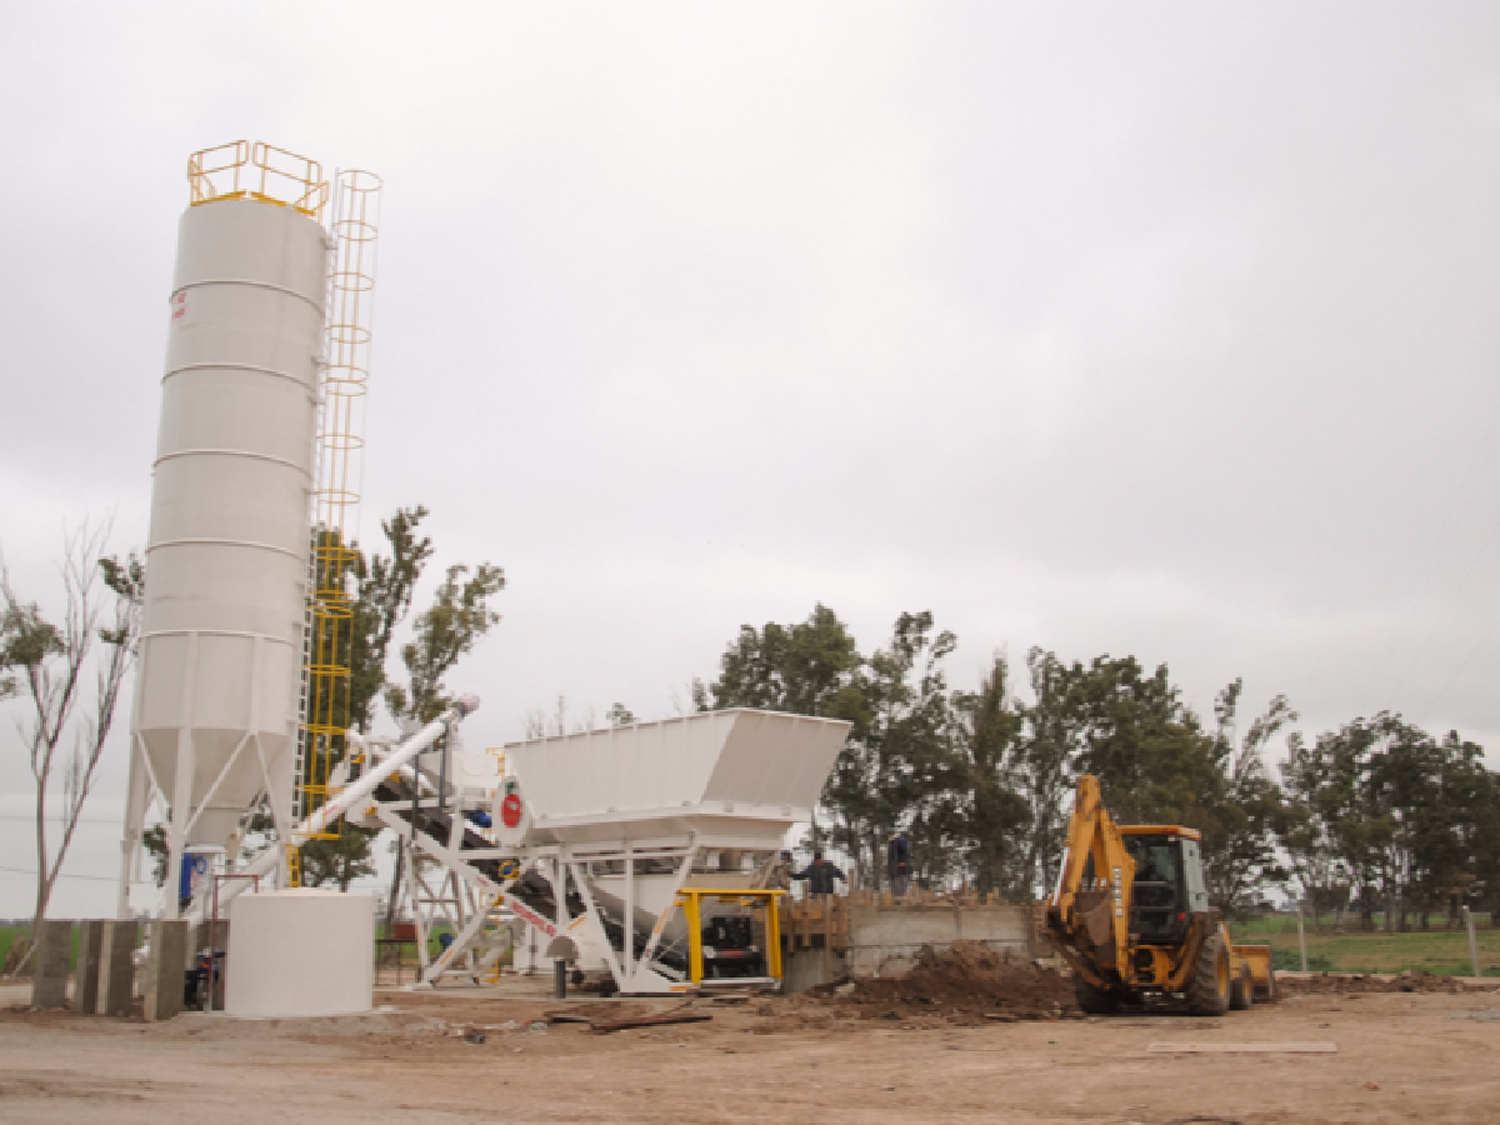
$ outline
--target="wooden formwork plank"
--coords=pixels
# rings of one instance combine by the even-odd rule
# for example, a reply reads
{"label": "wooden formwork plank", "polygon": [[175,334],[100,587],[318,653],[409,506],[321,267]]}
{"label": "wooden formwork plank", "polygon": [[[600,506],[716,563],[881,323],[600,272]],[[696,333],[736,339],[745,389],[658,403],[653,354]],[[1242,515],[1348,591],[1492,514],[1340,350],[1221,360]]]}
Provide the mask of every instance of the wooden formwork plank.
{"label": "wooden formwork plank", "polygon": [[709,1013],[679,1012],[674,1011],[660,1014],[625,1018],[606,1022],[599,1020],[592,1021],[593,1030],[604,1033],[635,1028],[710,1021],[713,1017]]}
{"label": "wooden formwork plank", "polygon": [[1324,1053],[1337,1053],[1337,1045],[1331,1042],[1244,1042],[1238,1043],[1208,1042],[1175,1043],[1156,1042],[1149,1044],[1148,1053],[1215,1054],[1226,1053],[1296,1053],[1301,1054]]}

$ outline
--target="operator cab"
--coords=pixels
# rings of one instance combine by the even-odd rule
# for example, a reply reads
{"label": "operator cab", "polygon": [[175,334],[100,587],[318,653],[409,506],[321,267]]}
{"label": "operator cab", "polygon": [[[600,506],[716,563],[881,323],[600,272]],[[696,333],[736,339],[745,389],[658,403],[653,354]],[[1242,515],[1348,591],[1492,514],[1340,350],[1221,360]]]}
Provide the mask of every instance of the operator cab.
{"label": "operator cab", "polygon": [[1208,910],[1201,855],[1201,835],[1197,830],[1173,826],[1122,826],[1120,830],[1135,865],[1130,923],[1130,931],[1147,944],[1179,944],[1187,938],[1192,914]]}

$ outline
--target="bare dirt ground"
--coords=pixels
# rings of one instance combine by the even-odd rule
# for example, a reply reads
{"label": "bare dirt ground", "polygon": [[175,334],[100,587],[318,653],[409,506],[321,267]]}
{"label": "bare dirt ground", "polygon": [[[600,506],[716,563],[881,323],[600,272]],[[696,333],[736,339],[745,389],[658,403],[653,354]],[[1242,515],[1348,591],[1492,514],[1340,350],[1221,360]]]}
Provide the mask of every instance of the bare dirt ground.
{"label": "bare dirt ground", "polygon": [[[533,1123],[930,1122],[1284,1123],[1472,1122],[1500,1120],[1500,996],[1490,984],[1455,993],[1448,982],[1363,985],[1322,978],[1285,989],[1281,1002],[1211,1020],[1165,1015],[1055,1019],[1044,985],[1007,1020],[984,1019],[990,1000],[954,1012],[916,998],[887,997],[869,1003],[855,994],[753,1000],[733,1007],[695,1000],[709,1022],[604,1033],[577,1023],[540,1023],[561,1005],[547,997],[547,981],[508,980],[499,989],[381,990],[376,1001],[399,1010],[330,1020],[243,1021],[195,1013],[158,1025],[24,1009],[24,989],[0,994],[0,1121],[173,1125],[306,1120],[325,1125],[372,1121]],[[1337,1054],[1152,1054],[1151,1043],[1306,1043],[1336,1043]],[[673,1003],[579,998],[567,1005],[588,1012],[661,1011]]]}

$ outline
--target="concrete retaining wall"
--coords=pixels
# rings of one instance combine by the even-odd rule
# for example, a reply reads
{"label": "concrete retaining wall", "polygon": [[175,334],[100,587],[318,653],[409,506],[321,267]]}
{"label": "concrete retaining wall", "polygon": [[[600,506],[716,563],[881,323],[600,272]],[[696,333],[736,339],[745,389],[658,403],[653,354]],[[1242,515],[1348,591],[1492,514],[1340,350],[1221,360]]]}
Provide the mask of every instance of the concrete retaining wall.
{"label": "concrete retaining wall", "polygon": [[134,994],[135,974],[133,955],[139,941],[139,924],[134,920],[105,920],[102,925],[98,966],[98,979],[94,989],[95,1004],[91,1012],[97,1014],[122,1017],[131,1015]]}
{"label": "concrete retaining wall", "polygon": [[189,923],[186,919],[170,920],[156,919],[148,923],[149,956],[146,964],[142,989],[144,996],[143,1014],[147,1021],[169,1020],[182,1011],[184,995],[184,973],[188,955]]}
{"label": "concrete retaining wall", "polygon": [[978,941],[997,951],[1028,958],[1038,956],[1032,911],[1029,906],[993,905],[955,906],[944,902],[900,905],[853,904],[849,905],[848,944],[844,951],[826,951],[820,948],[798,950],[785,958],[786,991],[795,992],[840,980],[902,975],[913,967],[917,953],[927,944],[941,950],[960,940]]}
{"label": "concrete retaining wall", "polygon": [[32,960],[33,987],[31,1005],[36,1008],[51,1009],[64,1007],[72,954],[73,922],[66,920],[45,919],[38,923],[34,932],[35,945]]}
{"label": "concrete retaining wall", "polygon": [[854,978],[900,975],[910,969],[919,950],[926,944],[942,950],[960,939],[980,942],[993,949],[1023,957],[1036,956],[1030,907],[1001,905],[960,907],[942,904],[851,907],[847,972]]}

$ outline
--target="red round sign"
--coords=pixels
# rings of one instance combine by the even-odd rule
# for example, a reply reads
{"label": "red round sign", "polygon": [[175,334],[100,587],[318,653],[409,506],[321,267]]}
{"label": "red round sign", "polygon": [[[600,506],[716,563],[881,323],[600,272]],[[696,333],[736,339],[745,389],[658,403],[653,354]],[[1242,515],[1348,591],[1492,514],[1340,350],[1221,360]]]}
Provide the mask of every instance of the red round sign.
{"label": "red round sign", "polygon": [[501,802],[500,811],[502,823],[509,828],[514,828],[519,824],[522,813],[522,803],[520,797],[514,793],[506,796]]}

